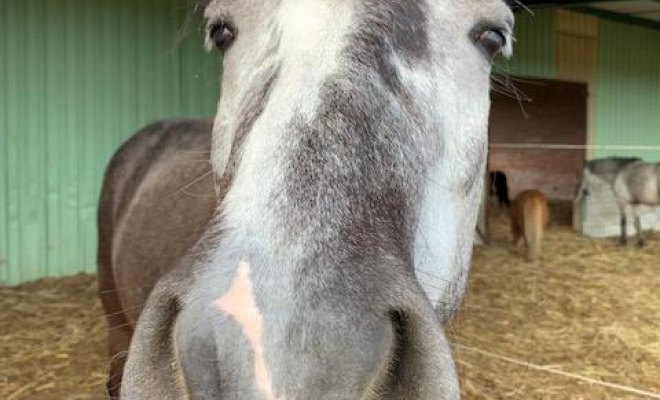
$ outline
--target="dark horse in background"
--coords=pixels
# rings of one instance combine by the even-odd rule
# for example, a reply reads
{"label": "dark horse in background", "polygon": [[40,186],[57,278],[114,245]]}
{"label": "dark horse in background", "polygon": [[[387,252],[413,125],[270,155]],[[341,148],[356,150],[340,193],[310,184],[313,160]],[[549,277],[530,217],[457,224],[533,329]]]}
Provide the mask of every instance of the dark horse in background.
{"label": "dark horse in background", "polygon": [[498,53],[510,53],[513,16],[501,0],[348,0],[213,0],[205,7],[207,46],[223,50],[222,93],[215,121],[166,121],[146,128],[121,147],[106,172],[99,213],[99,271],[101,294],[109,323],[112,364],[110,393],[125,400],[322,400],[433,400],[459,398],[458,378],[442,323],[459,307],[465,286],[485,174],[491,64]]}
{"label": "dark horse in background", "polygon": [[490,173],[490,192],[491,196],[496,196],[500,208],[511,206],[511,201],[509,195],[509,190],[508,186],[507,177],[504,172],[500,171],[494,171]]}

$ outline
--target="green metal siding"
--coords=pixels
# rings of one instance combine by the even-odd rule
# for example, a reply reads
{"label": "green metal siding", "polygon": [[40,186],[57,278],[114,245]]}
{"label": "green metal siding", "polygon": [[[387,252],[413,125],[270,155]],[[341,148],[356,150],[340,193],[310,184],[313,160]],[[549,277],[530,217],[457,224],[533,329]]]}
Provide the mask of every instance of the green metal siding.
{"label": "green metal siding", "polygon": [[6,131],[7,111],[6,78],[7,55],[8,53],[7,37],[8,31],[4,22],[4,17],[7,13],[8,3],[4,1],[0,1],[0,66],[4,67],[0,69],[0,165],[2,166],[0,170],[0,282],[5,282],[8,274],[7,268],[8,240],[8,185],[9,172],[8,169],[8,135]]}
{"label": "green metal siding", "polygon": [[555,78],[557,74],[556,61],[556,28],[557,18],[555,10],[540,10],[533,13],[521,11],[516,14],[516,23],[515,32],[516,42],[514,46],[514,57],[510,60],[500,60],[495,68],[497,72],[522,76],[530,76],[544,78]]}
{"label": "green metal siding", "polygon": [[124,139],[141,126],[153,120],[173,116],[213,115],[219,92],[219,63],[216,56],[204,53],[201,35],[193,35],[177,47],[175,39],[184,14],[181,0],[0,0],[0,283],[11,284],[42,277],[94,271],[96,247],[96,208],[102,175],[111,154]]}
{"label": "green metal siding", "polygon": [[[600,157],[613,155],[642,157],[650,161],[660,160],[660,151],[646,149],[660,146],[660,30],[618,22],[600,18],[598,22],[596,76],[593,92],[595,99],[595,122],[593,144],[597,146],[593,156]],[[516,35],[517,39],[513,60],[499,62],[495,70],[513,75],[554,79],[558,79],[558,22],[556,10],[542,10],[532,14],[522,11],[516,14]]]}
{"label": "green metal siding", "polygon": [[[596,127],[595,144],[603,146],[637,146],[660,147],[660,30],[601,20],[599,28],[598,47],[598,64],[596,82]],[[598,157],[613,155],[630,156],[639,156],[651,161],[660,160],[660,151],[652,151],[640,149],[621,150],[611,149],[600,149],[594,154]]]}

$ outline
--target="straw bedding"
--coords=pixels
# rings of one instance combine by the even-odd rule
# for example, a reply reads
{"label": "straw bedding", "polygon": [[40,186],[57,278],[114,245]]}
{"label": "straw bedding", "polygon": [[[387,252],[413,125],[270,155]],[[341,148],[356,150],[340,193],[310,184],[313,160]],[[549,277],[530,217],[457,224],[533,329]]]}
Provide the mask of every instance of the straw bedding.
{"label": "straw bedding", "polygon": [[73,278],[44,280],[15,288],[0,288],[0,399],[13,400],[26,399],[86,399],[103,398],[102,385],[105,379],[105,326],[100,305],[97,300],[95,278],[88,276],[78,276]]}
{"label": "straw bedding", "polygon": [[476,353],[473,348],[537,365],[549,366],[562,371],[660,394],[660,244],[658,236],[648,239],[648,247],[642,250],[635,247],[620,248],[613,239],[596,240],[580,237],[570,229],[570,206],[556,203],[552,208],[553,220],[546,235],[542,259],[533,263],[525,262],[523,249],[515,249],[510,243],[507,214],[494,212],[491,219],[491,245],[476,248],[469,290],[460,317],[450,325],[453,341],[464,346],[455,348],[462,380],[466,399],[641,399],[646,397],[585,383],[545,372],[540,372]]}
{"label": "straw bedding", "polygon": [[[462,381],[464,399],[642,399],[647,397],[580,381],[496,358],[501,356],[578,375],[660,394],[660,238],[651,239],[646,249],[619,248],[613,239],[596,240],[579,237],[568,228],[570,213],[566,206],[554,206],[554,221],[547,234],[542,259],[534,263],[525,262],[523,249],[515,249],[510,245],[507,216],[501,212],[494,213],[491,222],[491,244],[477,248],[469,290],[459,317],[450,324],[449,331]],[[15,288],[0,288],[0,399],[85,399],[102,398],[106,364],[104,324],[93,277],[79,276],[73,278],[45,280]]]}

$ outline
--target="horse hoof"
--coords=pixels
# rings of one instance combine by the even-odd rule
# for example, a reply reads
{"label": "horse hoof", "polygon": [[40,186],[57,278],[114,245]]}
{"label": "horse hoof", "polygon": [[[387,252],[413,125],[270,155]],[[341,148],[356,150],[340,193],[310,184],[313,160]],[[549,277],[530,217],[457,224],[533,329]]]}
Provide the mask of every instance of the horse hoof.
{"label": "horse hoof", "polygon": [[643,248],[645,246],[645,242],[643,240],[639,240],[637,244],[637,245],[639,248]]}

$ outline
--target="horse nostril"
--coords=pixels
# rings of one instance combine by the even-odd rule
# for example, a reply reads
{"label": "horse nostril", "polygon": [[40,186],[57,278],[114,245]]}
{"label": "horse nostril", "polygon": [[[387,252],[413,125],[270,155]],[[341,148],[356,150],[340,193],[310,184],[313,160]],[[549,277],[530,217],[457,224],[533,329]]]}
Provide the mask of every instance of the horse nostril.
{"label": "horse nostril", "polygon": [[234,40],[235,36],[232,28],[228,25],[224,23],[217,23],[210,26],[209,32],[209,36],[213,43],[215,47],[219,49],[223,49],[227,47]]}

